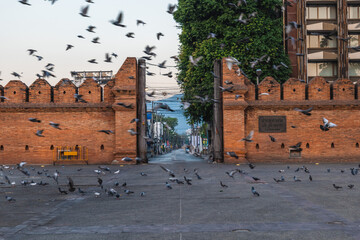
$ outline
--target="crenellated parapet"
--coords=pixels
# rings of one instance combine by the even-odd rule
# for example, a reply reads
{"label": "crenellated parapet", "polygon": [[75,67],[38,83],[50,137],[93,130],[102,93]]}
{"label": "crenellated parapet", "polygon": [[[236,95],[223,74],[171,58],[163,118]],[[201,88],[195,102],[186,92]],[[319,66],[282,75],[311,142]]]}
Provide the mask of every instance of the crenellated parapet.
{"label": "crenellated parapet", "polygon": [[98,103],[102,101],[101,97],[102,91],[101,87],[95,80],[91,78],[92,79],[86,79],[80,86],[78,90],[78,92],[81,96],[82,94],[82,99],[83,99],[89,103]]}
{"label": "crenellated parapet", "polygon": [[306,83],[295,78],[289,78],[282,86],[283,96],[283,100],[296,101],[301,101],[306,99]]}
{"label": "crenellated parapet", "polygon": [[320,77],[316,77],[312,79],[311,79],[309,83],[308,84],[308,89],[307,87],[308,93],[308,99],[313,101],[316,100],[330,100],[331,97],[330,92],[331,88],[330,85],[324,78]]}
{"label": "crenellated parapet", "polygon": [[68,79],[64,78],[57,83],[54,88],[54,103],[75,103],[76,101],[76,99],[74,97],[75,92],[76,94],[77,88],[73,82]]}
{"label": "crenellated parapet", "polygon": [[112,79],[111,80],[107,82],[103,89],[103,101],[110,104],[113,104],[115,100],[115,96],[113,92],[112,93],[112,89],[115,85],[115,81],[116,80]]}
{"label": "crenellated parapet", "polygon": [[[360,143],[360,127],[359,123],[360,115],[359,86],[348,79],[339,79],[331,83],[327,82],[323,77],[315,77],[308,83],[295,78],[288,79],[285,83],[281,84],[271,77],[266,77],[256,86],[249,81],[244,75],[239,75],[238,67],[234,66],[229,70],[223,58],[222,75],[223,87],[228,88],[232,86],[232,92],[224,91],[222,100],[223,106],[223,133],[224,163],[261,162],[341,162],[357,162],[360,157],[359,147]],[[338,125],[324,132],[320,126],[324,124],[323,117]],[[290,147],[300,142],[302,143],[302,151],[292,151]],[[254,134],[251,142],[242,140],[253,130]],[[225,152],[234,152],[239,158],[230,157]],[[305,115],[298,110],[310,109],[310,114]]]}
{"label": "crenellated parapet", "polygon": [[260,83],[258,86],[258,99],[261,101],[279,101],[281,98],[281,86],[274,78],[270,77],[265,77]]}
{"label": "crenellated parapet", "polygon": [[32,103],[47,103],[51,102],[52,98],[51,99],[52,92],[52,88],[51,86],[46,80],[42,79],[38,79],[32,83],[29,88],[29,102]]}
{"label": "crenellated parapet", "polygon": [[333,99],[336,100],[354,100],[355,98],[355,86],[352,81],[351,81],[348,79],[338,79],[332,84],[333,88]]}
{"label": "crenellated parapet", "polygon": [[[6,96],[5,100],[0,99],[0,133],[0,164],[14,164],[25,160],[30,164],[52,164],[57,147],[69,146],[73,148],[77,146],[85,147],[88,154],[90,164],[97,164],[124,163],[121,159],[125,157],[130,157],[134,159],[137,155],[137,147],[136,136],[132,136],[128,133],[128,129],[137,129],[137,123],[130,123],[137,115],[137,58],[127,58],[114,79],[109,81],[103,88],[91,78],[86,80],[77,88],[70,79],[61,79],[53,88],[45,79],[37,79],[29,87],[20,80],[12,80],[4,86],[0,86],[0,96]],[[59,123],[61,130],[51,126],[50,122]],[[85,102],[76,100],[74,95],[78,93]],[[39,137],[35,133],[39,130],[43,130],[43,137]],[[128,108],[118,105],[119,101],[127,105],[133,104]],[[31,122],[28,118],[36,118],[42,122]]]}
{"label": "crenellated parapet", "polygon": [[27,102],[27,92],[28,88],[26,84],[19,80],[11,80],[5,85],[4,90],[4,96],[10,99],[4,102],[19,103],[23,103]]}

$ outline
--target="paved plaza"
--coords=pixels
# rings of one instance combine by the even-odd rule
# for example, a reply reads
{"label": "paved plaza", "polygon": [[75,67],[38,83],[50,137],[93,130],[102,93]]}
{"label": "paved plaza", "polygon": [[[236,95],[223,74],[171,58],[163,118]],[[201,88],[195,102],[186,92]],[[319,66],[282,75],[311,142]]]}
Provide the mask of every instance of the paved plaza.
{"label": "paved plaza", "polygon": [[[101,170],[95,165],[25,166],[31,174],[29,178],[12,166],[0,171],[0,199],[0,239],[189,239],[328,239],[360,239],[360,227],[359,206],[360,192],[359,175],[352,175],[349,168],[358,168],[357,164],[305,164],[310,173],[306,173],[300,164],[279,165],[259,164],[252,170],[246,165],[214,164],[186,153],[182,150],[176,150],[171,153],[152,159],[149,164],[124,166],[115,165],[101,166],[110,168],[111,172],[102,169],[103,173],[97,174],[93,170]],[[53,176],[55,170],[59,170],[59,185],[61,189],[68,191],[67,176],[73,179],[77,191],[60,194],[56,182],[45,174]],[[191,185],[176,183],[160,166],[173,171],[178,180],[191,179]],[[50,183],[45,186],[20,185],[22,180]],[[120,196],[110,196],[104,192],[113,188]],[[225,173],[239,168],[243,173],[236,172],[232,178]],[[5,181],[4,174],[17,185],[11,186]],[[273,178],[280,179],[281,175],[285,178],[285,182],[276,183]],[[259,193],[259,197],[254,196],[251,191],[252,186]],[[8,202],[4,196],[12,196],[16,202]],[[99,187],[98,176],[103,180],[103,189]],[[81,195],[78,191],[79,187],[87,193]],[[333,183],[343,188],[335,190]],[[295,175],[302,182],[294,182]],[[173,189],[167,189],[166,182],[170,184]],[[353,190],[348,188],[348,184],[354,184]],[[125,194],[126,189],[135,193]],[[219,181],[228,186],[222,188]],[[195,168],[201,180],[194,173]],[[252,177],[261,178],[256,182]],[[97,198],[95,192],[102,193]],[[311,174],[313,181],[308,180]]]}

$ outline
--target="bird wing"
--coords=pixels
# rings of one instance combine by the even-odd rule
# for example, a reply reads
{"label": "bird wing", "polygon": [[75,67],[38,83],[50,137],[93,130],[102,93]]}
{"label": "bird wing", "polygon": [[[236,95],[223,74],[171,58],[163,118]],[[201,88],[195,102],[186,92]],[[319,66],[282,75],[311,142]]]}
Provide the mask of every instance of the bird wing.
{"label": "bird wing", "polygon": [[313,107],[310,107],[310,108],[303,111],[308,112],[312,111]]}
{"label": "bird wing", "polygon": [[246,139],[251,140],[252,139],[254,134],[254,130],[251,130],[251,131],[247,137],[246,138]]}
{"label": "bird wing", "polygon": [[327,119],[323,117],[323,122],[325,126],[330,122],[327,120]]}
{"label": "bird wing", "polygon": [[337,125],[331,122],[329,122],[328,125],[329,129],[331,127],[336,127]]}
{"label": "bird wing", "polygon": [[117,19],[117,23],[121,23],[122,22],[123,14],[124,13],[120,12]]}
{"label": "bird wing", "polygon": [[82,8],[82,12],[85,16],[87,14],[89,6],[85,6],[87,7]]}
{"label": "bird wing", "polygon": [[74,184],[72,179],[73,178],[69,177],[68,176],[69,186],[72,190],[74,188]]}
{"label": "bird wing", "polygon": [[233,63],[229,61],[226,60],[226,63],[229,70],[231,70],[233,65]]}

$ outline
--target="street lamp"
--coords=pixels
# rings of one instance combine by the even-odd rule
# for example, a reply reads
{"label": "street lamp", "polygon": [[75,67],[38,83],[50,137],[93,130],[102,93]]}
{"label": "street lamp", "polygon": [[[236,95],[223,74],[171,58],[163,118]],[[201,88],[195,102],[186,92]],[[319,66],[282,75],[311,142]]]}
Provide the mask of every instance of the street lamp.
{"label": "street lamp", "polygon": [[262,73],[262,70],[261,69],[257,69],[256,71],[257,79],[257,85],[259,85],[259,77]]}

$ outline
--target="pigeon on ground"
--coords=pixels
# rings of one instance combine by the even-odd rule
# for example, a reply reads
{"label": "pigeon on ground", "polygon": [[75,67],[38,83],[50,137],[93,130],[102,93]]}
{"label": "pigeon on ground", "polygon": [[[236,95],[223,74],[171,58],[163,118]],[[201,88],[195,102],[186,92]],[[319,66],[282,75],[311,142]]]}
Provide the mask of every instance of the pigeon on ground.
{"label": "pigeon on ground", "polygon": [[256,191],[254,187],[251,188],[251,192],[252,192],[254,196],[260,196],[260,194]]}
{"label": "pigeon on ground", "polygon": [[167,189],[172,189],[172,187],[167,181],[166,184]]}
{"label": "pigeon on ground", "polygon": [[9,196],[5,196],[5,199],[9,202],[16,202],[16,198],[15,200],[14,198]]}
{"label": "pigeon on ground", "polygon": [[228,186],[227,185],[222,183],[222,181],[220,181],[220,186],[224,188],[228,188]]}
{"label": "pigeon on ground", "polygon": [[68,194],[68,192],[64,190],[63,190],[59,187],[58,189],[61,195],[62,194],[66,194],[64,195]]}

